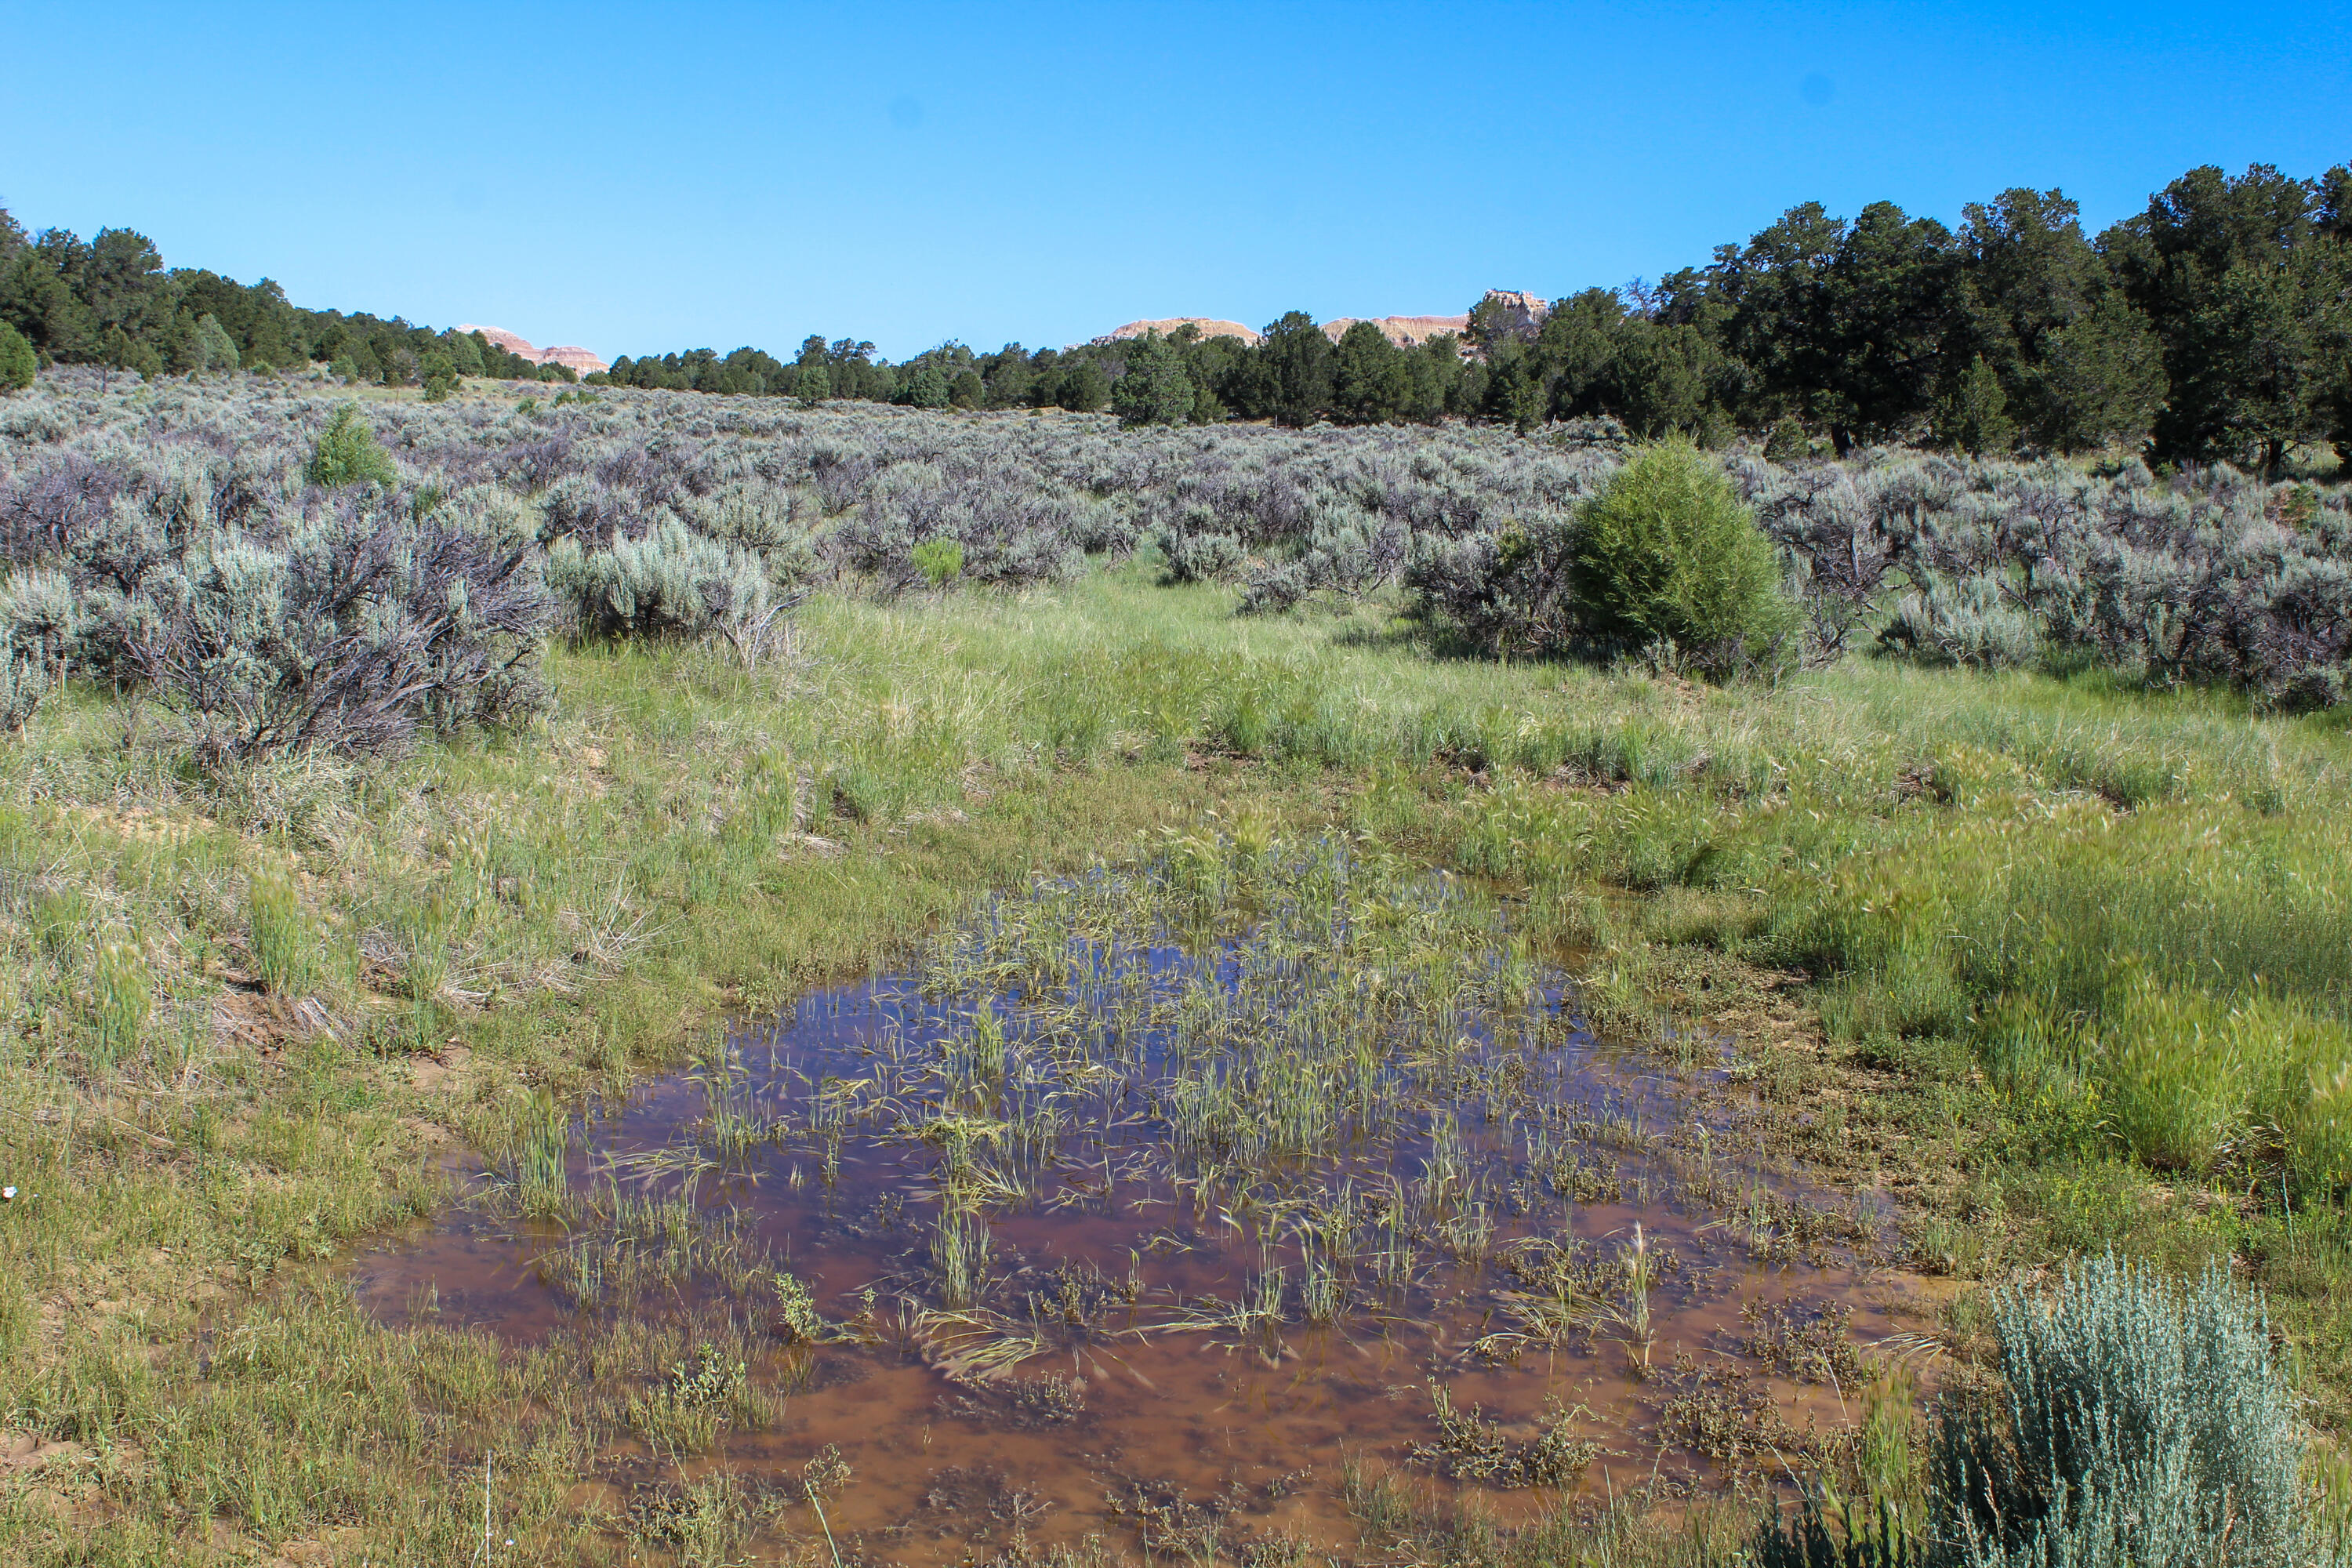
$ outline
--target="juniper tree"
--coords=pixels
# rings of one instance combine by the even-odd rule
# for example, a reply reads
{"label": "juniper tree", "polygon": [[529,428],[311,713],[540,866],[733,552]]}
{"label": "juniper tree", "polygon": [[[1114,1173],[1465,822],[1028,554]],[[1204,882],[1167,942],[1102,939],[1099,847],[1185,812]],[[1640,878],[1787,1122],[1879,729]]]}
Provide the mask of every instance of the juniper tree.
{"label": "juniper tree", "polygon": [[194,346],[194,363],[192,368],[199,374],[226,373],[240,368],[239,351],[215,316],[206,313],[198,322]]}
{"label": "juniper tree", "polygon": [[1153,330],[1127,345],[1124,373],[1110,389],[1110,405],[1123,426],[1184,424],[1192,416],[1196,393],[1179,350]]}
{"label": "juniper tree", "polygon": [[0,321],[0,391],[22,390],[33,384],[37,368],[37,358],[32,345],[15,327],[5,321]]}

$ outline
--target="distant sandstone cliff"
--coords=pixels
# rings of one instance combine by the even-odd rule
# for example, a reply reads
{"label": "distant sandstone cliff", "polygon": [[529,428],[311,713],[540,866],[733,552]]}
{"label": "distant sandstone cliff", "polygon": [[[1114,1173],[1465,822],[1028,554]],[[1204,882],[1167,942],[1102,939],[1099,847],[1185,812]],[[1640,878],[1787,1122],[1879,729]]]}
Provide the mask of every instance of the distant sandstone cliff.
{"label": "distant sandstone cliff", "polygon": [[519,335],[499,328],[472,324],[461,324],[457,330],[462,333],[479,332],[492,344],[535,363],[556,363],[569,367],[579,375],[608,371],[610,364],[583,347],[564,345],[542,349],[536,347]]}
{"label": "distant sandstone cliff", "polygon": [[[1469,314],[1444,316],[1393,316],[1373,319],[1342,317],[1321,324],[1321,330],[1335,342],[1359,320],[1370,320],[1390,342],[1401,347],[1414,347],[1441,333],[1461,333],[1470,325]],[[1180,317],[1130,321],[1095,340],[1098,344],[1138,338],[1154,330],[1166,336],[1185,325],[1194,326],[1202,337],[1233,337],[1255,345],[1262,333],[1240,323],[1220,319]],[[1530,335],[1549,313],[1548,302],[1531,293],[1490,289],[1482,301],[1500,329]]]}
{"label": "distant sandstone cliff", "polygon": [[1180,328],[1189,325],[1194,327],[1202,338],[1233,337],[1253,345],[1260,340],[1261,332],[1234,321],[1203,318],[1170,318],[1132,321],[1117,328],[1095,341],[1104,342],[1137,339],[1155,331],[1164,336],[1171,335]]}
{"label": "distant sandstone cliff", "polygon": [[1368,320],[1392,343],[1400,347],[1413,347],[1441,333],[1460,333],[1469,325],[1468,314],[1449,316],[1394,316],[1374,319],[1342,317],[1322,324],[1322,331],[1336,342],[1359,320]]}

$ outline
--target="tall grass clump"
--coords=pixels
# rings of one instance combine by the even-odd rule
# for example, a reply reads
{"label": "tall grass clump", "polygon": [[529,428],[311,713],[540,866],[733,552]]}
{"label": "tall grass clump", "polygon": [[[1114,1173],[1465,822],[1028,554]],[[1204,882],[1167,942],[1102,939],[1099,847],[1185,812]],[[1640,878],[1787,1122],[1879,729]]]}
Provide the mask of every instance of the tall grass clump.
{"label": "tall grass clump", "polygon": [[94,967],[93,984],[97,1047],[101,1058],[110,1063],[134,1052],[152,1005],[147,963],[136,944],[110,941],[100,947]]}
{"label": "tall grass clump", "polygon": [[301,908],[299,896],[291,878],[281,871],[267,870],[254,874],[248,890],[248,939],[256,975],[268,993],[281,996],[299,994],[311,984],[317,966],[316,941]]}

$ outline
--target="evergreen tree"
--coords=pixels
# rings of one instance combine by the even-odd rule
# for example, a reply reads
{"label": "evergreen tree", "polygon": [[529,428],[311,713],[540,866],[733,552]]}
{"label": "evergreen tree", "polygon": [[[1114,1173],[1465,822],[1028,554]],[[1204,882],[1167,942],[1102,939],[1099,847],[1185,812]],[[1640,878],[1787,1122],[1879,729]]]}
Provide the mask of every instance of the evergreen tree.
{"label": "evergreen tree", "polygon": [[1937,436],[1944,442],[1973,455],[2004,452],[2011,446],[2016,425],[2007,413],[2008,399],[1999,375],[1982,354],[1978,354],[1960,375],[1938,411]]}
{"label": "evergreen tree", "polygon": [[1489,349],[1485,384],[1485,407],[1490,416],[1508,422],[1522,434],[1529,433],[1546,419],[1549,399],[1548,382],[1542,359],[1533,344],[1514,338],[1497,342]]}
{"label": "evergreen tree", "polygon": [[[2010,408],[2037,444],[2064,451],[2104,445],[2108,427],[2126,417],[2120,408],[2088,419],[2098,433],[2085,431],[2081,362],[2090,336],[2119,327],[2111,309],[2101,328],[2084,327],[2116,292],[2106,264],[2080,231],[2077,205],[2059,192],[2012,188],[1988,204],[1969,205],[1959,239],[1964,258],[1963,302],[1970,357],[1982,357],[1997,374]],[[2073,372],[2062,370],[2060,362],[2070,355],[2077,362]]]}
{"label": "evergreen tree", "polygon": [[1078,358],[1064,371],[1055,400],[1058,405],[1072,412],[1092,413],[1100,411],[1108,400],[1109,385],[1104,372],[1091,355]]}
{"label": "evergreen tree", "polygon": [[365,483],[389,489],[398,481],[395,469],[355,405],[347,402],[335,412],[318,441],[304,476],[310,483],[330,489]]}
{"label": "evergreen tree", "polygon": [[216,317],[208,313],[198,321],[194,343],[194,362],[191,367],[197,374],[228,373],[239,369],[240,358],[238,350]]}
{"label": "evergreen tree", "polygon": [[2045,340],[2038,376],[2032,387],[2034,405],[2032,433],[2037,439],[2061,451],[2095,450],[2115,445],[2136,446],[2147,438],[2166,400],[2168,386],[2161,345],[2147,318],[2116,289],[2107,289],[2086,313],[2051,332]]}
{"label": "evergreen tree", "polygon": [[935,363],[926,363],[918,367],[909,384],[908,397],[912,405],[919,408],[937,409],[948,406],[950,399],[950,390],[948,381]]}
{"label": "evergreen tree", "polygon": [[1460,338],[1450,332],[1432,336],[1406,356],[1408,392],[1404,416],[1419,422],[1432,422],[1454,410],[1454,399],[1464,371]]}
{"label": "evergreen tree", "polygon": [[20,391],[32,386],[37,363],[35,351],[29,341],[10,323],[0,320],[0,392]]}
{"label": "evergreen tree", "polygon": [[1126,346],[1124,373],[1110,387],[1110,406],[1123,426],[1181,424],[1192,418],[1195,399],[1195,388],[1178,349],[1153,331]]}
{"label": "evergreen tree", "polygon": [[1752,421],[1792,411],[1827,426],[1841,455],[1860,440],[1887,438],[1927,412],[1941,377],[1947,342],[1958,316],[1958,255],[1949,231],[1934,220],[1908,218],[1894,203],[1870,204],[1849,226],[1815,203],[1801,205],[1741,247],[1722,247],[1709,273],[1708,284],[1728,307],[1727,346],[1758,374],[1759,405],[1745,411]]}
{"label": "evergreen tree", "polygon": [[1333,353],[1333,409],[1344,420],[1354,423],[1388,422],[1401,417],[1411,396],[1412,386],[1404,355],[1371,321],[1353,322],[1342,335]]}
{"label": "evergreen tree", "polygon": [[1604,643],[1631,648],[1664,639],[1717,672],[1727,671],[1788,627],[1792,616],[1782,592],[1774,548],[1739,501],[1724,470],[1686,441],[1675,440],[1644,448],[1633,458],[1582,510],[1573,548],[1575,595],[1586,630]]}
{"label": "evergreen tree", "polygon": [[1286,426],[1303,426],[1321,419],[1331,405],[1333,345],[1307,311],[1290,310],[1266,328],[1254,355],[1262,375],[1261,411]]}
{"label": "evergreen tree", "polygon": [[1866,205],[1854,221],[1831,266],[1822,302],[1826,326],[1828,408],[1842,453],[1855,439],[1884,439],[1899,436],[1927,413],[1946,374],[1948,341],[1961,317],[1957,308],[1959,258],[1948,228],[1936,220],[1909,218],[1893,203]]}
{"label": "evergreen tree", "polygon": [[2289,451],[2323,435],[2341,373],[2336,334],[2352,285],[2352,257],[2329,205],[2330,181],[2294,181],[2268,165],[2255,165],[2233,179],[2210,165],[2191,171],[2152,198],[2145,213],[2109,230],[2101,241],[2134,304],[2146,313],[2160,342],[2169,392],[2153,434],[2158,453],[2179,458],[2250,460],[2274,473]]}
{"label": "evergreen tree", "polygon": [[1588,289],[1555,305],[1538,332],[1534,362],[1528,369],[1544,383],[1543,395],[1552,417],[1569,418],[1620,410],[1603,405],[1626,331],[1627,317],[1622,300],[1613,289]]}
{"label": "evergreen tree", "polygon": [[[803,359],[798,370],[796,393],[803,407],[814,408],[831,397],[832,388],[828,369],[822,361],[812,363]],[[822,339],[816,341],[822,346]]]}
{"label": "evergreen tree", "polygon": [[1585,403],[1586,411],[1614,416],[1637,434],[1654,438],[1675,432],[1695,437],[1716,427],[1727,418],[1715,398],[1715,384],[1721,356],[1706,333],[1696,324],[1632,316],[1615,328],[1613,352],[1598,381],[1596,394]]}
{"label": "evergreen tree", "polygon": [[480,377],[486,373],[481,349],[485,342],[478,333],[462,334],[452,331],[442,335],[442,348],[455,373],[461,376]]}

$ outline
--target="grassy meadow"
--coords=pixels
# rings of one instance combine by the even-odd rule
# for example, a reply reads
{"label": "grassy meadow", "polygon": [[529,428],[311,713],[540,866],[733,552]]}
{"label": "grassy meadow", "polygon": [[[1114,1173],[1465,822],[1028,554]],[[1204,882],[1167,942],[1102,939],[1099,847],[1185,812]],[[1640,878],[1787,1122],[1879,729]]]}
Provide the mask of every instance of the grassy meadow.
{"label": "grassy meadow", "polygon": [[[506,736],[428,742],[391,761],[297,755],[200,771],[144,700],[69,679],[0,755],[0,1560],[33,1564],[206,1562],[459,1563],[483,1551],[487,1461],[495,1562],[624,1561],[645,1522],[579,1502],[607,1416],[575,1395],[575,1354],[659,1373],[684,1351],[656,1337],[516,1352],[462,1328],[382,1328],[362,1314],[326,1265],[353,1243],[448,1202],[458,1152],[511,1149],[551,1104],[619,1096],[719,1025],[877,963],[942,916],[1033,871],[1133,856],[1171,827],[1337,828],[1502,889],[1535,935],[1580,966],[1593,1017],[1636,1043],[1721,1034],[1734,1083],[1772,1111],[1790,1156],[1895,1200],[1916,1265],[1962,1280],[1946,1340],[1965,1359],[1986,1331],[1973,1291],[2111,1248],[2190,1274],[2213,1258],[2264,1289],[2313,1424],[2340,1435],[2352,1409],[2352,738],[2341,715],[2260,712],[2241,697],[2087,676],[1924,668],[1858,656],[1776,679],[1707,686],[1643,668],[1464,658],[1400,615],[1393,592],[1282,616],[1236,616],[1231,586],[1166,584],[1150,550],[1058,585],[878,598],[820,591],[793,616],[788,646],[747,662],[723,643],[556,641],[542,715]],[[1705,1510],[1446,1548],[1527,1561],[1700,1561],[1714,1530]],[[662,1536],[679,1561],[730,1560],[724,1473],[696,1482],[709,1531]],[[1360,1501],[1393,1528],[1408,1505],[1368,1484]]]}

